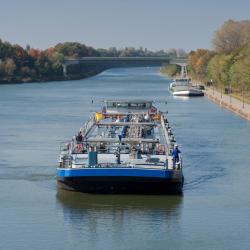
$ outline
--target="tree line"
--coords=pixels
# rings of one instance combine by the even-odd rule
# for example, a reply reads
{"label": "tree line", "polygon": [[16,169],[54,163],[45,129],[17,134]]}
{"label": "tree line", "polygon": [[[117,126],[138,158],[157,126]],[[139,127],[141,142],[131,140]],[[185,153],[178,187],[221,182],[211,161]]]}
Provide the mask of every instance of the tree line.
{"label": "tree line", "polygon": [[188,68],[191,75],[194,79],[212,84],[218,88],[233,88],[239,91],[246,90],[250,90],[250,20],[240,21],[228,20],[215,32],[212,40],[213,50],[202,49],[198,49],[195,51],[191,51],[188,56]]}
{"label": "tree line", "polygon": [[13,45],[8,42],[4,42],[0,39],[0,82],[26,82],[37,81],[56,80],[60,80],[63,76],[62,64],[64,60],[64,55],[57,51],[56,48],[51,48],[44,50],[40,50],[32,48],[28,45],[25,49],[18,45]]}
{"label": "tree line", "polygon": [[19,45],[13,45],[0,39],[0,83],[11,82],[28,82],[39,81],[60,80],[64,80],[63,67],[63,63],[65,59],[78,59],[84,57],[115,57],[150,56],[154,57],[161,56],[167,56],[174,57],[178,54],[185,53],[182,49],[178,50],[172,49],[166,51],[162,50],[156,51],[154,52],[142,47],[138,48],[128,47],[121,49],[114,47],[107,49],[94,49],[94,48],[78,42],[70,42],[60,43],[53,47],[43,50],[32,48],[28,45],[24,48]]}

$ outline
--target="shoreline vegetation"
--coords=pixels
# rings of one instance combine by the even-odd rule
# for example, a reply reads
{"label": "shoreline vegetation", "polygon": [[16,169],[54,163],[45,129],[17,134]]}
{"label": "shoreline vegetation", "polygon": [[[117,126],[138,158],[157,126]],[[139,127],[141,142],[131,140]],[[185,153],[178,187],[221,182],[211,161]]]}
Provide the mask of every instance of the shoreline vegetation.
{"label": "shoreline vegetation", "polygon": [[[221,95],[227,95],[229,99],[230,98],[234,98],[242,102],[242,103],[246,103],[250,105],[250,91],[247,91],[247,88],[243,93],[242,89],[241,89],[231,86],[230,89],[226,87],[225,88],[214,85],[209,81],[203,81],[192,78],[191,77],[191,82],[194,86],[197,85],[202,85],[207,88],[210,88],[217,92]],[[174,78],[180,76],[180,70],[177,66],[177,70],[173,70],[173,67],[170,67],[173,65],[168,65],[160,68],[160,73],[168,77],[169,78]]]}
{"label": "shoreline vegetation", "polygon": [[0,84],[17,83],[39,82],[56,81],[81,79],[95,75],[103,71],[103,68],[98,68],[98,67],[86,69],[85,72],[79,72],[65,76],[63,70],[63,64],[66,59],[79,59],[83,57],[160,57],[164,56],[174,58],[178,55],[182,56],[187,54],[181,49],[174,49],[154,51],[154,52],[142,47],[137,49],[133,47],[128,47],[120,49],[114,47],[107,49],[98,49],[76,42],[70,42],[60,43],[53,47],[43,50],[32,48],[28,45],[24,48],[16,44],[13,45],[8,42],[5,42],[0,39]]}
{"label": "shoreline vegetation", "polygon": [[[216,103],[222,107],[229,110],[234,113],[243,118],[249,121],[250,121],[250,99],[246,99],[248,98],[241,95],[242,94],[235,92],[238,90],[235,90],[231,92],[226,91],[222,89],[215,88],[214,86],[211,86],[210,82],[203,84],[205,88],[204,95],[210,100]],[[180,72],[177,70],[178,71],[173,70],[173,67],[168,67],[172,65],[169,65],[162,68],[161,68],[160,72],[170,78],[178,76]],[[192,79],[192,83],[195,85],[196,84],[201,84],[201,82],[196,80]]]}
{"label": "shoreline vegetation", "polygon": [[178,65],[174,64],[170,64],[165,66],[164,66],[160,68],[160,73],[161,73],[171,78],[174,77],[175,77],[180,73],[181,69],[182,68]]}
{"label": "shoreline vegetation", "polygon": [[[188,73],[190,77],[200,84],[206,85],[223,94],[229,95],[243,102],[250,103],[250,20],[239,21],[227,20],[214,34],[212,40],[213,48],[212,50],[204,49],[198,49],[189,53],[187,57],[188,61]],[[173,77],[177,75],[181,70],[175,65],[168,65],[165,67],[161,68],[161,73]]]}
{"label": "shoreline vegetation", "polygon": [[214,34],[212,40],[213,50],[202,49],[198,49],[195,51],[191,51],[188,56],[188,70],[191,77],[204,84],[212,87],[220,93],[232,96],[244,102],[250,103],[250,20],[239,21],[227,20]]}
{"label": "shoreline vegetation", "polygon": [[[188,74],[191,78],[193,83],[197,82],[206,86],[205,96],[225,108],[250,121],[250,20],[238,21],[228,20],[215,32],[212,40],[213,46],[213,50],[199,49],[192,51],[188,54]],[[161,73],[170,77],[176,77],[180,72],[180,68],[175,65],[168,65],[160,69]]]}

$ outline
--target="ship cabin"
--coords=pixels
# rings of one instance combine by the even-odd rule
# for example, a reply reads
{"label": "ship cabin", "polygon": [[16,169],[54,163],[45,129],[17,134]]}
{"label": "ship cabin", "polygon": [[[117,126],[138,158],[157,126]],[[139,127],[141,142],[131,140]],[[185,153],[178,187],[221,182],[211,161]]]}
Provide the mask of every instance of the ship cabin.
{"label": "ship cabin", "polygon": [[108,114],[120,114],[139,113],[156,113],[157,109],[153,106],[153,101],[143,100],[105,100],[104,102],[103,113]]}

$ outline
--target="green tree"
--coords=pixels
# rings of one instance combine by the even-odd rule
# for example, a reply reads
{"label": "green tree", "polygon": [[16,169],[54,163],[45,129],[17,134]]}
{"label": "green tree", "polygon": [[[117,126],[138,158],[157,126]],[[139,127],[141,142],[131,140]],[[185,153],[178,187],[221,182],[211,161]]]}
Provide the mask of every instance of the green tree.
{"label": "green tree", "polygon": [[223,86],[227,86],[229,85],[231,81],[230,76],[230,68],[232,67],[234,60],[234,55],[230,54],[228,55],[222,54],[220,55],[218,54],[211,59],[208,65],[208,74],[209,78],[213,79],[213,81],[216,85],[221,87]]}
{"label": "green tree", "polygon": [[13,59],[11,58],[7,58],[3,63],[3,69],[7,76],[13,76],[14,73],[16,69],[16,65]]}
{"label": "green tree", "polygon": [[63,70],[62,65],[64,61],[64,56],[61,54],[57,52],[53,52],[51,56],[49,58],[52,64],[52,69],[56,75],[61,76],[63,75]]}
{"label": "green tree", "polygon": [[161,68],[161,72],[171,77],[172,77],[178,74],[178,72],[179,74],[181,70],[180,66],[179,66],[175,64],[170,64],[168,65],[167,65]]}
{"label": "green tree", "polygon": [[250,89],[250,54],[241,59],[236,61],[234,65],[232,67],[230,71],[230,74],[232,85],[238,89],[243,88]]}

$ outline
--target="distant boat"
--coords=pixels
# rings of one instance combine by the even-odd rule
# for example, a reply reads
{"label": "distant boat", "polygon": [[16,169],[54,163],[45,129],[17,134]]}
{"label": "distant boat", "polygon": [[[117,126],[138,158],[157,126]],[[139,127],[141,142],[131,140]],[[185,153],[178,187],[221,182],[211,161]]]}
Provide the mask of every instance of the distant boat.
{"label": "distant boat", "polygon": [[204,93],[202,89],[198,86],[192,86],[191,80],[188,76],[187,71],[187,63],[180,63],[177,65],[181,66],[181,68],[180,77],[176,77],[172,83],[171,83],[169,88],[173,95],[176,96],[204,96]]}
{"label": "distant boat", "polygon": [[178,78],[174,78],[176,79],[171,83],[169,88],[173,95],[176,96],[204,96],[204,92],[199,87],[193,86],[192,86],[190,78],[186,77],[182,77]]}

